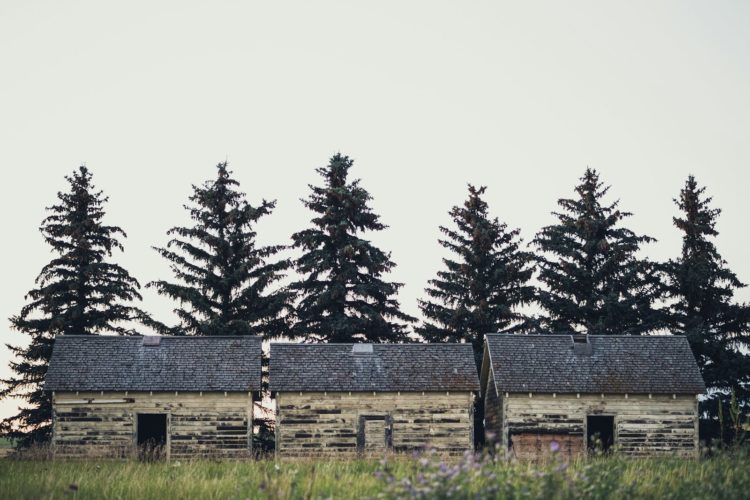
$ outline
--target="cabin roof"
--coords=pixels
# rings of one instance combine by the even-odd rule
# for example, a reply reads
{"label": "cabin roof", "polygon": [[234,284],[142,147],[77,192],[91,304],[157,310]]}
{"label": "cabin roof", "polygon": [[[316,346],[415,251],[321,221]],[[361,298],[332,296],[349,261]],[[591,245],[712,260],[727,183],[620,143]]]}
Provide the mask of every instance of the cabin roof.
{"label": "cabin roof", "polygon": [[270,354],[270,387],[272,391],[378,391],[382,392],[401,391],[406,392],[429,391],[476,391],[480,388],[472,346],[468,344],[308,344],[272,343]]}
{"label": "cabin roof", "polygon": [[60,335],[56,337],[45,381],[45,390],[54,391],[257,391],[261,389],[261,338],[256,336],[207,337],[187,336],[128,336]]}
{"label": "cabin roof", "polygon": [[482,374],[483,394],[487,384],[489,366],[493,372],[497,392],[590,393],[632,393],[699,394],[705,390],[705,385],[687,339],[683,336],[575,335],[542,335],[486,334],[485,353]]}

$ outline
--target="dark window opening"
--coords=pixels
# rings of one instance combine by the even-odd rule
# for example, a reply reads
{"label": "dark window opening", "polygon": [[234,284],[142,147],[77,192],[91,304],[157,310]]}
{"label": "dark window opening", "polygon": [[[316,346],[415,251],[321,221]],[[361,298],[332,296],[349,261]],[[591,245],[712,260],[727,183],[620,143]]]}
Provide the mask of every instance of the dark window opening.
{"label": "dark window opening", "polygon": [[587,416],[587,443],[589,451],[602,452],[609,452],[614,443],[614,416]]}
{"label": "dark window opening", "polygon": [[167,440],[167,414],[137,414],[137,441],[139,456],[140,460],[157,460],[164,457]]}

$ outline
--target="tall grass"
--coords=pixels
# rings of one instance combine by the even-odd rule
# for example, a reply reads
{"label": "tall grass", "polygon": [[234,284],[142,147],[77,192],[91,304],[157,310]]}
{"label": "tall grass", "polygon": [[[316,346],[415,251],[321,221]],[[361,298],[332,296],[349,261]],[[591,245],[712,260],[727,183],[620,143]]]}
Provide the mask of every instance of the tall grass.
{"label": "tall grass", "polygon": [[408,498],[670,498],[679,499],[716,498],[737,499],[750,497],[750,459],[724,456],[700,460],[602,458],[568,464],[554,461],[544,464],[498,462],[467,456],[464,460],[445,462],[427,457],[408,458],[399,457],[386,461],[359,460],[351,461],[325,461],[301,460],[289,462],[268,460],[248,461],[202,461],[158,463],[99,461],[0,460],[0,498],[206,498]]}

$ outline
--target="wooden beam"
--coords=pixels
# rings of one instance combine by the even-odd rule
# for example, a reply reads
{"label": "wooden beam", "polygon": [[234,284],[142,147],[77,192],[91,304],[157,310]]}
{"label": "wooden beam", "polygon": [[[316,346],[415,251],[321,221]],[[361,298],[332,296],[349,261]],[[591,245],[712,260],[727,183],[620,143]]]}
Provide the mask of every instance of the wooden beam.
{"label": "wooden beam", "polygon": [[124,399],[81,399],[61,400],[57,400],[56,404],[60,405],[87,404],[120,404],[132,402],[132,400]]}

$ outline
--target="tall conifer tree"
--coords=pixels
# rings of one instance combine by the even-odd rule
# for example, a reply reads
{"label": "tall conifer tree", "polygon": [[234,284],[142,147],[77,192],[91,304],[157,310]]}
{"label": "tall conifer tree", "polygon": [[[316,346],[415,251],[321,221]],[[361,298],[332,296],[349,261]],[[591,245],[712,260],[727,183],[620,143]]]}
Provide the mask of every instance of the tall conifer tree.
{"label": "tall conifer tree", "polygon": [[[217,165],[217,177],[199,186],[193,186],[192,205],[184,205],[194,223],[191,227],[174,227],[167,232],[174,236],[165,248],[155,248],[170,263],[176,281],[157,281],[147,285],[180,303],[175,310],[180,323],[173,327],[162,327],[161,332],[179,335],[258,335],[269,341],[288,333],[287,315],[291,306],[291,293],[283,287],[274,287],[283,277],[290,264],[288,259],[274,258],[285,248],[281,245],[261,246],[257,244],[255,226],[262,217],[270,215],[276,202],[263,200],[257,208],[247,202],[226,162]],[[273,420],[256,415],[255,424],[260,428],[255,440],[258,447],[270,450],[273,440]],[[263,391],[267,389],[268,357],[263,354]],[[257,415],[264,415],[265,409],[260,406]]]}
{"label": "tall conifer tree", "polygon": [[[485,333],[512,332],[523,327],[527,318],[518,311],[518,307],[531,302],[536,294],[529,282],[533,273],[533,255],[520,249],[521,242],[518,229],[509,230],[505,224],[489,216],[487,203],[481,198],[487,188],[468,185],[469,196],[462,206],[454,206],[449,213],[455,225],[451,228],[441,226],[440,230],[446,237],[438,242],[456,257],[443,259],[445,270],[439,271],[436,279],[430,280],[426,293],[432,300],[418,301],[426,320],[416,331],[429,342],[466,342],[472,344],[478,372],[481,366]],[[484,406],[482,400],[477,399],[474,404],[474,431],[475,445],[479,446],[483,441]]]}
{"label": "tall conifer tree", "polygon": [[661,284],[654,265],[637,255],[641,246],[655,240],[647,236],[640,236],[620,224],[632,214],[619,210],[619,201],[608,205],[602,202],[609,188],[602,185],[596,171],[588,168],[576,189],[576,197],[557,201],[563,211],[553,213],[559,222],[541,229],[533,242],[539,251],[537,255],[540,281],[545,285],[539,292],[539,304],[547,312],[543,327],[550,333],[569,333],[575,331],[594,334],[642,334],[661,327],[661,314],[654,306],[661,294]]}
{"label": "tall conifer tree", "polygon": [[11,366],[14,376],[2,381],[1,397],[20,397],[28,403],[18,414],[2,421],[2,431],[23,446],[48,440],[51,432],[51,397],[42,390],[55,335],[72,334],[79,335],[105,333],[132,334],[132,321],[150,322],[148,315],[129,303],[141,299],[138,282],[123,268],[109,261],[114,249],[124,249],[118,238],[127,236],[120,227],[104,225],[104,206],[108,199],[92,183],[92,174],[84,165],[67,178],[70,190],[58,193],[58,203],[48,208],[50,215],[43,220],[40,230],[56,257],[42,269],[36,281],[37,287],[26,294],[29,301],[18,314],[10,319],[13,328],[30,336],[29,346],[7,346],[16,357]]}
{"label": "tall conifer tree", "polygon": [[455,206],[449,213],[454,223],[454,228],[439,227],[446,239],[439,240],[440,245],[449,250],[456,257],[443,259],[445,270],[439,271],[436,279],[430,280],[426,293],[432,300],[418,301],[426,320],[416,331],[429,342],[468,342],[473,345],[478,369],[481,364],[484,334],[498,332],[511,332],[523,325],[527,318],[518,311],[518,307],[533,301],[535,296],[534,288],[529,283],[533,273],[533,255],[522,250],[518,229],[508,229],[507,225],[489,216],[487,203],[482,199],[486,187],[477,188],[470,185],[468,198],[462,206]]}
{"label": "tall conifer tree", "polygon": [[667,294],[673,301],[670,308],[670,331],[687,337],[709,390],[709,398],[701,402],[701,410],[711,417],[717,417],[717,402],[728,407],[732,389],[736,392],[738,400],[745,414],[750,413],[750,306],[734,301],[735,291],[745,286],[729,268],[712,241],[718,234],[715,225],[722,210],[711,207],[712,198],[705,195],[705,188],[699,187],[694,177],[690,175],[675,202],[681,212],[681,216],[673,218],[674,225],[684,234],[681,257],[667,263]]}
{"label": "tall conifer tree", "polygon": [[299,295],[293,334],[297,338],[309,341],[334,342],[397,342],[407,340],[406,324],[414,319],[401,312],[396,295],[402,284],[385,281],[381,278],[395,266],[388,253],[383,252],[363,237],[366,231],[379,231],[386,228],[369,206],[370,194],[360,186],[359,180],[349,181],[348,175],[353,163],[348,157],[337,154],[331,158],[328,166],[316,169],[324,180],[323,186],[310,186],[312,193],[303,203],[317,215],[312,220],[312,227],[296,233],[292,237],[295,247],[304,253],[294,263],[302,278],[291,286]]}
{"label": "tall conifer tree", "polygon": [[161,330],[166,333],[200,335],[260,335],[267,339],[275,338],[287,333],[286,313],[289,307],[290,293],[284,289],[270,290],[271,286],[280,280],[290,263],[285,259],[270,260],[284,248],[280,245],[268,246],[257,246],[255,226],[260,218],[270,214],[275,206],[275,201],[263,201],[257,208],[248,203],[225,162],[217,165],[217,177],[199,186],[193,186],[192,205],[184,205],[194,223],[191,227],[174,227],[167,232],[173,236],[165,248],[155,248],[157,252],[170,262],[175,281],[162,280],[148,283],[160,293],[175,300],[180,304],[175,310],[179,320],[179,325]]}

